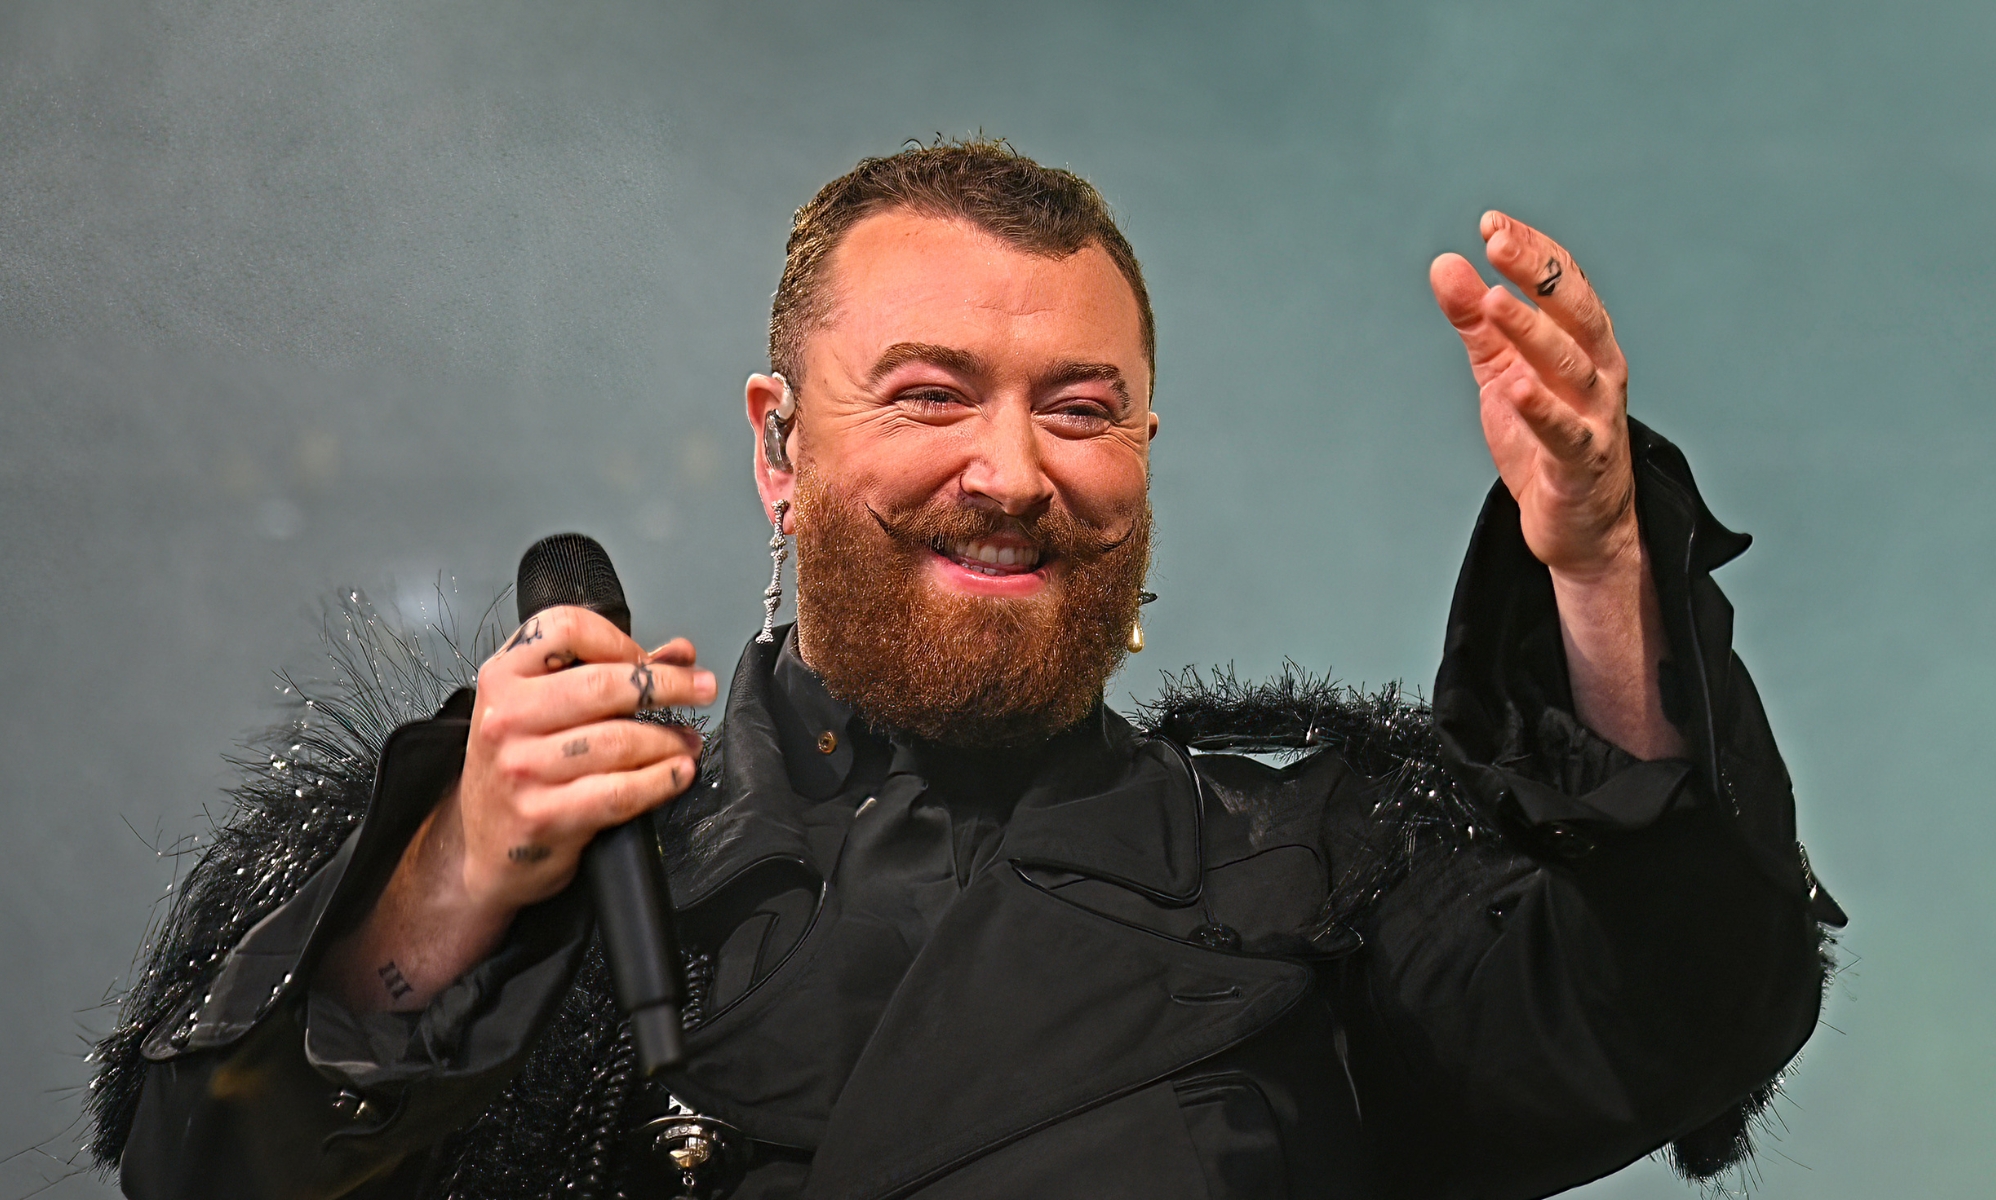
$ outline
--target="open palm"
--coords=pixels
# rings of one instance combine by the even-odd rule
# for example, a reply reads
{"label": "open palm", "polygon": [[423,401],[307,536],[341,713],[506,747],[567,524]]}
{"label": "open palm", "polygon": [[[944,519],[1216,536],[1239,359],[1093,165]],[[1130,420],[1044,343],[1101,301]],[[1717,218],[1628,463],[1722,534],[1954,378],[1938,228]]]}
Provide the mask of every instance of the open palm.
{"label": "open palm", "polygon": [[1440,255],[1431,266],[1430,281],[1439,305],[1463,340],[1479,390],[1482,426],[1496,466],[1520,508],[1524,537],[1533,554],[1555,571],[1582,577],[1601,571],[1635,548],[1637,535],[1626,417],[1627,368],[1607,313],[1581,269],[1564,248],[1532,227],[1494,211],[1484,214],[1480,229],[1491,265],[1538,303],[1535,308],[1501,286],[1488,286],[1468,260],[1454,253]]}

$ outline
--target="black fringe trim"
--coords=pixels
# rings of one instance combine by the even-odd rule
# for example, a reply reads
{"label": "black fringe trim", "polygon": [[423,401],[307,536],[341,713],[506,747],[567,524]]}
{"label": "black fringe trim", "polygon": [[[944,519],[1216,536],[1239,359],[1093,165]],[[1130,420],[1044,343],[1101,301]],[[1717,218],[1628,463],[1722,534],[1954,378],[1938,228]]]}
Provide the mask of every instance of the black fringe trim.
{"label": "black fringe trim", "polygon": [[1321,916],[1322,927],[1350,927],[1409,870],[1417,853],[1432,848],[1451,850],[1500,837],[1498,827],[1464,793],[1441,765],[1439,739],[1428,704],[1396,682],[1369,693],[1287,662],[1273,679],[1243,684],[1231,669],[1213,669],[1210,679],[1191,666],[1178,673],[1164,672],[1160,696],[1138,708],[1137,724],[1196,750],[1295,757],[1333,749],[1358,773],[1391,781],[1365,829],[1366,842],[1347,858]]}
{"label": "black fringe trim", "polygon": [[351,592],[327,614],[321,630],[334,675],[331,683],[309,690],[279,676],[293,717],[242,746],[228,761],[240,772],[229,811],[207,829],[160,850],[177,859],[194,857],[194,866],[171,887],[172,899],[163,915],[156,910],[136,958],[144,964],[121,999],[118,1019],[90,1056],[98,1066],[85,1106],[93,1130],[87,1149],[102,1167],[114,1167],[124,1147],[147,1069],[139,1045],[155,1024],[178,1015],[219,969],[224,957],[255,923],[283,904],[333,855],[365,814],[380,748],[392,730],[416,716],[429,716],[453,691],[475,677],[477,662],[496,647],[497,627],[486,617],[463,644],[439,589],[439,618],[412,635],[404,633],[357,592]]}

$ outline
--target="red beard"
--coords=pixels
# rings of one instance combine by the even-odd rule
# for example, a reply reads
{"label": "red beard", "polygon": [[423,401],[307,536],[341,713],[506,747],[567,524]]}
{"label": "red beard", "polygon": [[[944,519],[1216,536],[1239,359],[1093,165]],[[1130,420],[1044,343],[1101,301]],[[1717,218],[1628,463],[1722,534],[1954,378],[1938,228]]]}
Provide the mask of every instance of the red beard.
{"label": "red beard", "polygon": [[[850,704],[875,726],[948,746],[1003,749],[1041,741],[1073,726],[1090,711],[1125,656],[1149,561],[1150,519],[1148,504],[1125,531],[1102,531],[1056,506],[1029,520],[935,499],[910,511],[878,514],[800,465],[796,494],[798,632],[802,656],[834,696]],[[1021,533],[1040,547],[1042,566],[1059,562],[1038,593],[1019,599],[941,592],[923,579],[938,548],[993,536],[1003,530]]]}

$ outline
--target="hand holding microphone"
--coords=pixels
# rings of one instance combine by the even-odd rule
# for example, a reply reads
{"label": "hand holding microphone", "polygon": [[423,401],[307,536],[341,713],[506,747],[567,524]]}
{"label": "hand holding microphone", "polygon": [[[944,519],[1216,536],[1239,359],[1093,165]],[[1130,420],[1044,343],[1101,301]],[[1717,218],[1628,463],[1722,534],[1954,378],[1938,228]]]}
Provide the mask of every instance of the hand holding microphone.
{"label": "hand holding microphone", "polygon": [[[698,667],[692,643],[678,638],[648,653],[615,624],[623,594],[598,546],[596,567],[561,562],[548,589],[528,577],[531,561],[543,542],[523,562],[522,625],[481,667],[463,774],[411,842],[371,915],[330,952],[325,966],[344,1001],[354,1008],[416,1010],[495,949],[518,910],[554,896],[572,882],[593,839],[683,793],[697,775],[700,738],[690,729],[631,721],[642,710],[712,704],[718,691],[714,674]],[[603,929],[616,976],[622,974],[612,926]],[[606,573],[615,599],[600,586]]]}

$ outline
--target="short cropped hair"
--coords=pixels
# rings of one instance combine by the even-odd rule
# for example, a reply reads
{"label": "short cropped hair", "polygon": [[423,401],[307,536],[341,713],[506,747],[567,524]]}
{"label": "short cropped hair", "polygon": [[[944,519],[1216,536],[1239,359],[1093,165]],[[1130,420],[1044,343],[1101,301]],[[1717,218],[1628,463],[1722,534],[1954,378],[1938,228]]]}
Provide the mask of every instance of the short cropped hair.
{"label": "short cropped hair", "polygon": [[912,145],[893,155],[864,159],[850,172],[828,183],[794,215],[782,276],[772,303],[768,346],[772,368],[802,387],[802,346],[808,333],[829,319],[832,301],[826,277],[830,258],[848,231],[863,218],[884,211],[904,208],[923,215],[964,220],[1028,253],[1062,259],[1092,244],[1100,247],[1118,267],[1137,299],[1144,352],[1155,382],[1155,323],[1140,265],[1099,191],[1070,171],[1042,166],[999,139],[976,138]]}

